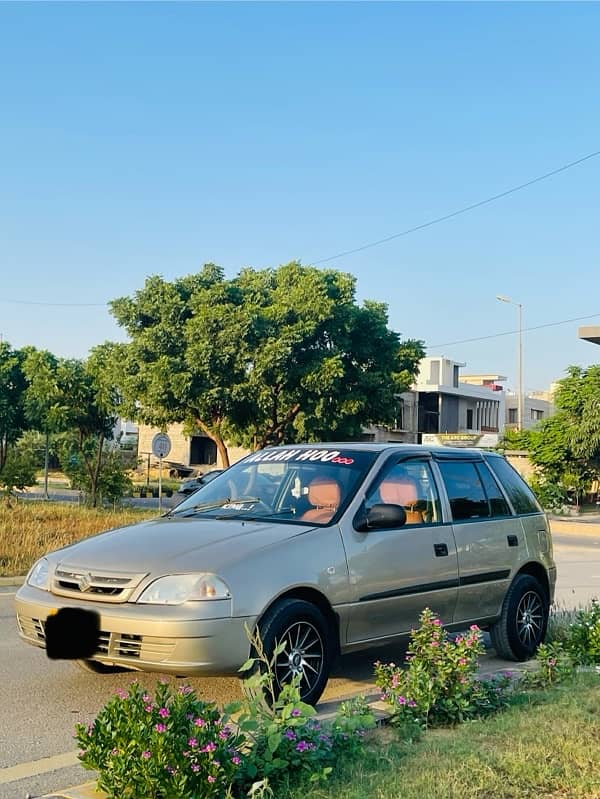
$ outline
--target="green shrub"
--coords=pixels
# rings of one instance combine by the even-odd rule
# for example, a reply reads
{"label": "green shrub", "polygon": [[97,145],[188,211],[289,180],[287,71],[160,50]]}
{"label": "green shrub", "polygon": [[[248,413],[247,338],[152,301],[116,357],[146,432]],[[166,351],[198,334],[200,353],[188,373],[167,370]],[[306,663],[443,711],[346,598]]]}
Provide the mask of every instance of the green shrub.
{"label": "green shrub", "polygon": [[570,654],[576,663],[582,665],[591,665],[600,663],[600,604],[597,599],[593,599],[588,607],[577,611],[574,620],[567,630],[565,648]]}
{"label": "green shrub", "polygon": [[575,674],[576,664],[571,654],[567,651],[562,643],[557,642],[546,644],[542,644],[537,648],[536,661],[537,668],[533,671],[525,673],[521,679],[521,686],[526,687],[531,687],[544,689],[566,681],[572,680]]}
{"label": "green shrub", "polygon": [[477,679],[478,659],[484,650],[479,628],[473,624],[466,634],[450,638],[444,628],[440,619],[428,608],[421,613],[419,629],[413,630],[404,668],[395,665],[376,662],[375,667],[376,684],[382,689],[382,699],[390,705],[393,723],[397,724],[409,738],[414,737],[415,726],[423,727],[455,724],[468,719],[488,714],[508,704],[507,690],[511,683],[510,677],[503,675],[488,681]]}
{"label": "green shrub", "polygon": [[119,691],[100,712],[93,723],[87,727],[81,724],[77,725],[75,736],[81,749],[79,758],[85,768],[99,771],[98,788],[106,792],[110,799],[139,799],[146,797],[165,799],[182,799],[186,797],[205,799],[224,796],[240,775],[244,757],[241,751],[246,739],[230,726],[214,704],[200,701],[189,686],[181,686],[175,692],[168,683],[158,682],[154,699],[137,683],[133,683],[127,692]]}
{"label": "green shrub", "polygon": [[241,712],[237,720],[240,730],[248,736],[249,743],[243,768],[247,783],[261,786],[261,790],[278,788],[282,785],[326,781],[340,757],[358,753],[365,730],[375,726],[374,716],[363,698],[359,698],[341,704],[333,721],[327,724],[315,720],[315,708],[301,701],[300,692],[301,675],[297,675],[279,690],[275,681],[274,664],[277,657],[285,648],[285,644],[278,644],[270,659],[266,654],[258,635],[250,636],[253,650],[256,656],[245,663],[241,671],[250,673],[244,683],[245,700],[241,705]]}

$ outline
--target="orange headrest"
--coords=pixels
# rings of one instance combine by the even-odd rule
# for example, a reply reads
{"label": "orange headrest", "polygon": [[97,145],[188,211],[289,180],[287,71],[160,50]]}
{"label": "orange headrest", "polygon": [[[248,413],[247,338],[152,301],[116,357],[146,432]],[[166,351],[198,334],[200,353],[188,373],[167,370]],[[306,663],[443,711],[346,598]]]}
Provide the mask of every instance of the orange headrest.
{"label": "orange headrest", "polygon": [[311,504],[318,507],[331,508],[335,508],[339,507],[341,495],[340,488],[337,482],[331,478],[321,477],[316,477],[309,483],[308,499]]}
{"label": "orange headrest", "polygon": [[380,483],[379,491],[381,499],[385,503],[395,504],[403,506],[407,506],[415,504],[418,499],[417,491],[415,483],[409,479],[395,479],[391,478]]}

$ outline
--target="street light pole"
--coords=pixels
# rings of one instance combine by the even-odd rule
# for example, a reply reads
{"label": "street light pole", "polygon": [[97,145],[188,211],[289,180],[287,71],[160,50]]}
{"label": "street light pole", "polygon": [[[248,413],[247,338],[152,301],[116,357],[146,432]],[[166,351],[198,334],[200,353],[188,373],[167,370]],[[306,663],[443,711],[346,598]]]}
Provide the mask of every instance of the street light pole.
{"label": "street light pole", "polygon": [[496,299],[503,302],[517,306],[518,312],[518,422],[517,429],[522,431],[523,427],[523,367],[522,344],[522,304],[514,301],[506,296],[500,295],[496,295]]}

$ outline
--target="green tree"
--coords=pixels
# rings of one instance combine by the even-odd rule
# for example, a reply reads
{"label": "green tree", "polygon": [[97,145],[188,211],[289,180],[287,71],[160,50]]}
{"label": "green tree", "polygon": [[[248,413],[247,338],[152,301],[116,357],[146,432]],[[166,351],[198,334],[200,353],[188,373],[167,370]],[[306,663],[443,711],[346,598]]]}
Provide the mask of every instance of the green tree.
{"label": "green tree", "polygon": [[27,387],[25,393],[25,414],[31,426],[43,434],[45,439],[44,476],[44,486],[45,496],[48,497],[48,481],[50,442],[50,434],[66,431],[69,421],[69,410],[63,387],[60,384],[60,360],[48,351],[43,351],[28,347],[25,351],[23,370],[27,380]]}
{"label": "green tree", "polygon": [[101,347],[99,352],[91,355],[87,362],[76,360],[64,360],[59,363],[58,378],[66,408],[66,426],[70,432],[63,450],[63,470],[72,479],[75,487],[84,489],[89,497],[90,504],[95,507],[98,502],[103,471],[111,459],[110,453],[114,427],[118,418],[107,389],[108,382],[105,369],[105,350]]}
{"label": "green tree", "polygon": [[23,372],[23,351],[13,350],[8,342],[0,341],[0,473],[4,467],[11,447],[16,442],[27,427],[27,422],[24,409],[24,394],[26,386],[26,381]]}
{"label": "green tree", "polygon": [[600,366],[596,365],[584,369],[574,366],[569,367],[567,377],[560,381],[554,397],[557,413],[529,432],[529,452],[532,463],[539,469],[542,491],[547,486],[567,492],[574,492],[578,496],[600,472]]}
{"label": "green tree", "polygon": [[392,420],[395,398],[411,381],[424,350],[421,341],[401,343],[398,334],[387,328],[387,313],[384,304],[367,301],[360,307],[355,302],[355,279],[348,274],[290,263],[275,269],[244,269],[234,279],[226,279],[221,268],[208,263],[199,273],[169,282],[155,275],[133,296],[111,302],[112,313],[131,339],[128,344],[112,345],[112,374],[123,395],[124,415],[164,428],[174,422],[183,422],[189,431],[199,430],[214,440],[224,466],[229,464],[226,440],[258,446],[279,442],[355,436],[365,424]]}
{"label": "green tree", "polygon": [[0,472],[0,486],[9,492],[14,488],[21,489],[34,484],[36,480],[36,476],[37,466],[34,455],[30,449],[26,448],[21,448],[18,443],[11,448],[3,468]]}

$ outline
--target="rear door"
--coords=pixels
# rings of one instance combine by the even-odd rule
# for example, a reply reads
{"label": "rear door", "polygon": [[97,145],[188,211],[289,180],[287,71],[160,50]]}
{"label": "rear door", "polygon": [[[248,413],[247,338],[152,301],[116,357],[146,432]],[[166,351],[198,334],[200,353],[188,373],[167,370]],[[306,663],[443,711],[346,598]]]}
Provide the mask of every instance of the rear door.
{"label": "rear door", "polygon": [[382,503],[403,504],[408,523],[395,529],[375,529],[362,533],[354,529],[351,518],[341,528],[348,561],[350,588],[352,595],[347,639],[349,643],[379,639],[408,632],[417,625],[420,613],[427,606],[437,613],[445,624],[453,621],[458,589],[457,553],[451,525],[442,520],[440,499],[429,458],[416,458],[387,461],[366,492],[365,507]]}
{"label": "rear door", "polygon": [[474,455],[472,459],[445,457],[437,462],[449,503],[458,555],[459,585],[455,622],[468,621],[496,616],[499,612],[514,569],[521,557],[525,544],[522,528],[518,518],[514,515],[499,485],[481,456]]}

